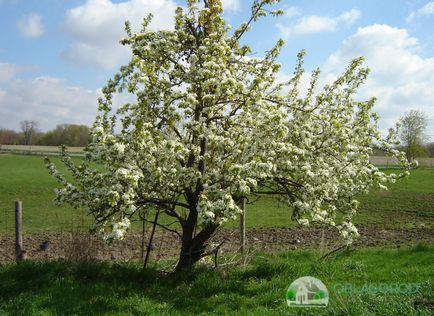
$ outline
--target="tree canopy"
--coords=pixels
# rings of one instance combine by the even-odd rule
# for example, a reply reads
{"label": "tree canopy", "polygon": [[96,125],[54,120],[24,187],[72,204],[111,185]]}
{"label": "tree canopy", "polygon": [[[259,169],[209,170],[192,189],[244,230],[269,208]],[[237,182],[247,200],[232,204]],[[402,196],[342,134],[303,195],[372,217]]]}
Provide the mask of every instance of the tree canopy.
{"label": "tree canopy", "polygon": [[37,144],[53,146],[65,145],[68,146],[83,147],[87,145],[89,136],[89,127],[85,125],[67,124],[60,124],[55,127],[57,128],[42,134],[39,138]]}
{"label": "tree canopy", "polygon": [[38,132],[38,122],[31,120],[25,120],[20,122],[21,131],[22,131],[24,138],[24,145],[28,145],[32,144],[32,139]]}
{"label": "tree canopy", "polygon": [[426,150],[423,146],[427,124],[427,120],[426,116],[423,112],[416,110],[412,110],[408,112],[400,119],[401,129],[400,137],[408,160],[412,160],[418,156],[422,155]]}
{"label": "tree canopy", "polygon": [[[319,69],[313,71],[306,96],[299,92],[300,80],[303,74],[303,51],[299,54],[293,77],[289,82],[277,83],[281,66],[276,60],[283,45],[282,39],[261,58],[252,57],[250,46],[239,43],[254,21],[267,14],[279,15],[281,11],[270,11],[268,6],[280,1],[264,0],[253,2],[251,19],[232,31],[225,21],[220,0],[195,1],[189,0],[187,9],[177,8],[174,30],[152,30],[148,28],[151,16],[144,19],[143,28],[134,34],[127,22],[126,27],[127,36],[121,43],[131,46],[132,58],[107,84],[99,101],[99,112],[91,131],[91,138],[84,161],[76,166],[64,152],[63,161],[72,173],[74,180],[69,182],[48,159],[48,168],[61,185],[56,198],[59,203],[67,202],[79,208],[85,208],[95,219],[94,229],[106,240],[122,239],[135,215],[158,211],[164,212],[180,224],[179,235],[182,243],[177,270],[188,268],[204,255],[206,243],[220,225],[241,213],[239,203],[242,198],[265,195],[274,197],[286,203],[292,218],[301,224],[320,223],[336,227],[348,243],[359,234],[351,220],[358,207],[356,196],[367,192],[374,184],[384,188],[386,183],[404,175],[385,174],[369,162],[373,144],[396,156],[405,168],[409,167],[404,154],[392,148],[397,136],[393,129],[386,139],[381,138],[377,125],[378,116],[371,112],[375,99],[355,101],[355,93],[368,75],[368,69],[362,66],[362,58],[354,59],[344,73],[332,83],[318,90]],[[118,92],[126,92],[137,96],[135,101],[113,109],[113,95]]]}

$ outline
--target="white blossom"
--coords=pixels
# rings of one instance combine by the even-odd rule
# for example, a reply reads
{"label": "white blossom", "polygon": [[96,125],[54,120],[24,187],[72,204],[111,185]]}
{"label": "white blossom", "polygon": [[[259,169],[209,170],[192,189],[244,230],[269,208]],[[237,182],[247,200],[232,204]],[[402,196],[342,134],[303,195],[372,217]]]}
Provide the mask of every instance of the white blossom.
{"label": "white blossom", "polygon": [[[223,18],[220,1],[210,0],[201,7],[193,0],[187,10],[177,8],[174,30],[151,31],[148,27],[150,19],[145,19],[142,30],[136,33],[127,28],[127,35],[121,42],[132,47],[132,59],[107,84],[99,101],[99,108],[84,161],[77,166],[64,152],[61,158],[73,176],[72,182],[68,180],[47,160],[48,171],[58,180],[60,187],[56,192],[56,201],[84,209],[95,218],[97,229],[106,240],[123,239],[129,226],[129,220],[139,212],[162,210],[185,226],[190,213],[203,229],[211,230],[242,213],[238,202],[252,194],[274,196],[287,203],[287,209],[301,225],[317,222],[336,227],[348,243],[359,235],[351,220],[358,207],[357,197],[376,185],[385,190],[387,183],[407,175],[410,166],[404,154],[392,148],[397,132],[392,130],[388,138],[382,140],[377,125],[378,117],[372,110],[375,100],[355,101],[355,94],[368,75],[362,58],[352,61],[346,70],[335,82],[324,87],[318,87],[319,70],[313,71],[308,94],[301,98],[299,90],[303,69],[304,51],[299,54],[294,75],[289,82],[280,85],[277,80],[281,65],[276,61],[283,45],[281,39],[262,58],[249,58],[250,47],[237,41],[250,27],[245,23],[230,33]],[[391,156],[396,157],[404,168],[403,173],[387,175],[368,161],[373,147],[381,147]],[[135,100],[116,109],[111,106],[115,92],[128,92],[135,95]],[[261,8],[279,1],[263,0],[257,3]],[[267,10],[252,11],[258,14],[253,20],[267,14]]]}

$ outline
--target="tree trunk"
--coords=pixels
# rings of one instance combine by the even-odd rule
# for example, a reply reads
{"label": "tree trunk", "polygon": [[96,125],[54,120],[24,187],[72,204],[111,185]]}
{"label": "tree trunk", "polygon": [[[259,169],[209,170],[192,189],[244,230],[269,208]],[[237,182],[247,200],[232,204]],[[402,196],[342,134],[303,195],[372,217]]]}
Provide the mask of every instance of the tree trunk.
{"label": "tree trunk", "polygon": [[193,237],[192,231],[190,233],[190,227],[183,228],[183,237],[181,250],[178,263],[175,269],[175,272],[185,271],[191,269],[196,262],[201,259],[206,247],[206,243],[211,237],[219,225],[215,224],[209,224],[195,236]]}

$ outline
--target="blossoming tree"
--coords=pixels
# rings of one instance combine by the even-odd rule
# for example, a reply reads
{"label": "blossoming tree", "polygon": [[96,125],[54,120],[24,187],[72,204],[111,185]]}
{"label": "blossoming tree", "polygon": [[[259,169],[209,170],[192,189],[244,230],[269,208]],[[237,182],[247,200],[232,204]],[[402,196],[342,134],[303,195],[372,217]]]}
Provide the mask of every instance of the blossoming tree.
{"label": "blossoming tree", "polygon": [[[272,196],[286,202],[294,220],[306,225],[316,222],[335,226],[348,243],[358,234],[351,220],[358,206],[355,196],[366,192],[374,185],[383,186],[401,175],[386,175],[368,162],[373,146],[380,146],[399,159],[405,167],[409,167],[404,154],[393,149],[394,133],[382,140],[377,129],[377,115],[371,112],[375,100],[356,102],[354,95],[367,76],[368,70],[362,67],[362,59],[355,59],[342,75],[320,90],[316,88],[320,70],[313,71],[308,92],[301,97],[299,86],[302,73],[303,52],[299,56],[293,77],[288,83],[278,83],[279,64],[276,59],[283,44],[281,40],[261,58],[251,58],[249,46],[240,44],[240,40],[259,17],[280,12],[267,10],[278,0],[258,0],[253,3],[251,19],[232,31],[223,19],[221,2],[217,0],[189,0],[187,9],[177,8],[174,30],[148,30],[151,17],[145,18],[142,30],[134,34],[126,23],[127,36],[121,43],[131,46],[132,59],[103,89],[104,96],[99,99],[99,111],[92,129],[90,142],[85,151],[85,159],[77,165],[64,152],[62,159],[71,172],[74,180],[68,181],[48,159],[48,168],[61,184],[56,197],[58,203],[67,202],[78,208],[85,208],[95,219],[94,228],[107,240],[122,239],[135,216],[140,212],[163,212],[178,223],[181,246],[177,270],[189,268],[204,255],[207,242],[219,226],[243,212],[238,206],[241,199],[256,195]],[[135,101],[113,110],[113,95],[118,92],[128,92],[135,96]]]}

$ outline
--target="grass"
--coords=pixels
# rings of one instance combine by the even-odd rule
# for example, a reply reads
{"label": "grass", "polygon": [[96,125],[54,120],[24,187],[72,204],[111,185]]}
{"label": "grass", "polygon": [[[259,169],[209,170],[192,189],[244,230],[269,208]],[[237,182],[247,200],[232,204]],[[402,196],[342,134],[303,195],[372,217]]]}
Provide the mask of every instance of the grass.
{"label": "grass", "polygon": [[[198,314],[219,315],[433,315],[433,310],[425,306],[415,307],[415,302],[422,300],[434,300],[434,249],[432,245],[395,249],[363,249],[338,253],[335,257],[320,261],[318,252],[310,251],[298,251],[269,254],[256,253],[248,266],[214,271],[200,266],[190,273],[176,278],[158,273],[160,265],[143,272],[139,263],[91,262],[84,263],[27,261],[22,263],[0,266],[0,315],[194,315]],[[52,204],[56,182],[45,169],[42,156],[0,155],[0,233],[13,231],[13,205],[15,198],[23,201],[23,220],[25,233],[46,231],[51,232],[71,229],[72,221],[89,223],[90,219],[68,206],[57,207]],[[390,190],[385,192],[374,190],[369,195],[361,197],[361,209],[355,220],[356,224],[377,225],[388,227],[434,227],[434,169],[420,169],[413,171],[410,177],[390,186]],[[286,306],[285,293],[290,283],[297,278],[307,275],[321,279],[329,289],[330,303],[326,309],[295,309]],[[247,207],[247,228],[291,226],[290,211],[283,205],[266,198]],[[418,285],[419,291],[409,295],[365,292],[344,293],[341,286],[348,283],[359,289],[366,285],[376,285],[414,283]],[[58,158],[52,158],[61,168]],[[238,222],[231,222],[228,226],[236,226]]]}
{"label": "grass", "polygon": [[[14,228],[13,210],[15,198],[23,201],[23,216],[24,230],[29,233],[45,231],[60,231],[70,229],[73,222],[86,225],[90,223],[90,218],[86,217],[82,211],[77,211],[66,205],[60,207],[53,205],[52,201],[54,197],[53,191],[56,186],[56,182],[48,173],[40,156],[11,155],[3,154],[0,158],[0,232],[11,232]],[[420,169],[413,171],[409,178],[401,180],[390,186],[390,191],[382,192],[374,189],[369,195],[360,197],[361,203],[360,211],[355,219],[355,224],[373,224],[388,227],[434,227],[434,169]],[[266,197],[253,204],[247,206],[246,224],[248,228],[293,226],[294,224],[291,220],[291,213],[288,207]],[[64,170],[58,158],[51,158],[58,166],[60,170]],[[226,225],[233,228],[238,225],[238,221],[230,222]]]}
{"label": "grass", "polygon": [[434,227],[434,169],[418,169],[412,171],[409,177],[396,182],[395,184],[390,184],[388,191],[373,190],[369,195],[360,196],[361,208],[355,219],[355,224],[373,224],[391,227]]}
{"label": "grass", "polygon": [[[56,186],[56,180],[50,176],[44,164],[43,157],[39,156],[11,155],[0,155],[0,231],[12,231],[14,228],[14,202],[17,198],[23,202],[23,226],[24,232],[50,231],[59,230],[70,226],[74,218],[79,218],[80,213],[67,205],[60,207],[54,205],[52,201],[54,198],[54,189]],[[58,158],[51,158],[58,165],[60,170],[64,170]]]}
{"label": "grass", "polygon": [[[388,250],[369,249],[343,252],[330,259],[319,261],[316,252],[300,251],[272,254],[256,254],[249,265],[228,270],[211,270],[200,266],[188,274],[176,277],[160,275],[155,268],[142,272],[139,264],[129,263],[90,262],[84,263],[50,262],[30,262],[0,266],[0,315],[181,315],[286,315],[290,314],[307,315],[432,315],[432,311],[425,306],[415,308],[414,303],[419,300],[432,300],[434,292],[434,272],[431,265],[434,260],[434,248],[420,246],[412,249]],[[291,308],[286,305],[285,294],[290,283],[299,277],[308,275],[321,279],[329,290],[330,300],[329,306],[323,309]],[[364,285],[377,286],[391,284],[417,284],[417,292],[397,294],[365,292],[344,293],[342,284],[350,284],[359,289]]]}

